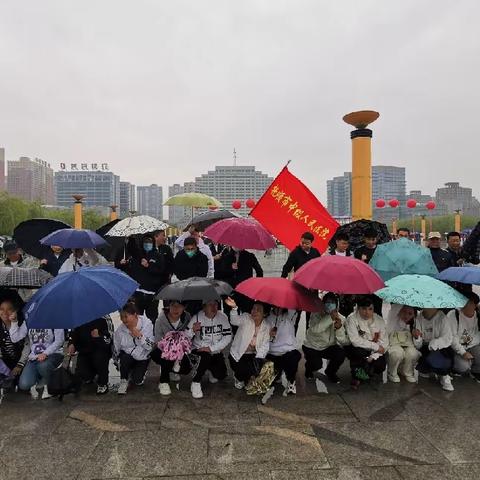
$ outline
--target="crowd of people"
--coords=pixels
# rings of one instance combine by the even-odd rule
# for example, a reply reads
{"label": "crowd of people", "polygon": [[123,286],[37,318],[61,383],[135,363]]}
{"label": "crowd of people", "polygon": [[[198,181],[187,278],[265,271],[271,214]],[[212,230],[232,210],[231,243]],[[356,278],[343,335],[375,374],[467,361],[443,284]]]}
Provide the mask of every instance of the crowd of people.
{"label": "crowd of people", "polygon": [[[285,380],[285,394],[295,394],[300,360],[305,359],[305,379],[309,381],[318,378],[333,384],[340,383],[339,370],[345,362],[349,362],[351,387],[357,388],[363,383],[382,381],[385,370],[389,382],[417,382],[417,376],[436,376],[444,390],[453,391],[452,379],[457,375],[469,375],[480,384],[480,335],[478,321],[479,297],[468,288],[461,287],[468,300],[463,308],[449,311],[427,308],[420,310],[404,305],[383,306],[379,297],[343,295],[327,292],[321,295],[322,307],[307,316],[305,339],[300,347],[297,341],[297,331],[301,312],[284,309],[236,294],[219,302],[215,300],[190,302],[171,300],[160,307],[157,292],[174,278],[181,280],[193,277],[210,277],[225,281],[234,288],[243,280],[264,274],[254,253],[211,243],[194,226],[176,240],[178,251],[174,256],[163,230],[142,236],[138,245],[131,244],[114,264],[136,280],[139,286],[133,297],[120,311],[121,322],[115,330],[110,316],[99,318],[70,331],[28,328],[22,314],[23,300],[17,293],[0,301],[0,375],[10,374],[19,390],[30,392],[33,398],[49,398],[48,377],[63,361],[65,355],[76,356],[76,375],[85,383],[96,382],[98,395],[109,393],[109,364],[112,358],[121,373],[117,393],[124,396],[131,387],[143,385],[151,361],[160,367],[158,390],[161,395],[171,395],[171,382],[178,382],[182,375],[191,375],[191,394],[195,399],[203,398],[202,381],[205,376],[211,384],[227,379],[229,365],[233,375],[234,386],[241,390],[260,372],[265,362],[273,362],[276,376]],[[53,275],[106,262],[97,252],[77,249],[72,252],[54,246],[36,265]],[[438,270],[463,264],[459,233],[451,232],[447,237],[448,249],[441,249],[439,232],[431,232],[428,247]],[[375,231],[366,230],[362,247],[351,252],[348,235],[337,235],[334,246],[326,254],[354,257],[368,264],[376,249],[377,235]],[[306,232],[285,263],[280,276],[286,277],[322,254],[313,246],[314,236]],[[169,332],[183,332],[191,341],[191,352],[177,362],[162,355],[161,342]],[[6,257],[4,266],[21,266],[28,261],[13,241],[5,245]],[[409,236],[409,231],[401,230],[399,236]]]}

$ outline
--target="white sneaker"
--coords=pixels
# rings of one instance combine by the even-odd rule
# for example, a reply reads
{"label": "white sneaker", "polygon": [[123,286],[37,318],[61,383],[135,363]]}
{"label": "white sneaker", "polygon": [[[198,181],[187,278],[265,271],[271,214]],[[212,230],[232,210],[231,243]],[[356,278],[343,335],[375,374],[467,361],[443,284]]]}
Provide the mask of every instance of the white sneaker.
{"label": "white sneaker", "polygon": [[235,388],[241,390],[245,388],[245,382],[239,381],[238,379],[234,377],[234,382]]}
{"label": "white sneaker", "polygon": [[172,372],[170,374],[170,380],[174,382],[180,382],[181,378],[180,374]]}
{"label": "white sneaker", "polygon": [[40,398],[45,399],[47,399],[52,397],[53,396],[49,394],[47,386],[45,385],[43,390],[42,397]]}
{"label": "white sneaker", "polygon": [[449,375],[443,375],[445,376],[440,376],[440,384],[441,384],[443,389],[447,391],[454,391],[454,388],[451,382],[451,379]]}
{"label": "white sneaker", "polygon": [[214,384],[218,383],[219,380],[215,377],[213,375],[211,371],[209,370],[208,369],[207,376],[208,374],[208,379],[211,384]]}
{"label": "white sneaker", "polygon": [[102,395],[108,393],[108,386],[106,385],[98,385],[97,388],[97,392],[96,390],[97,395]]}
{"label": "white sneaker", "polygon": [[192,397],[196,399],[200,399],[203,398],[203,394],[200,382],[192,382],[191,385],[191,389]]}
{"label": "white sneaker", "polygon": [[297,392],[296,391],[296,383],[294,382],[289,382],[287,383],[286,392],[288,394],[294,394],[294,396]]}
{"label": "white sneaker", "polygon": [[424,378],[432,378],[433,376],[433,374],[431,373],[424,373],[419,371],[418,373],[419,377]]}
{"label": "white sneaker", "polygon": [[37,400],[39,397],[39,395],[36,384],[30,388],[30,392],[32,399]]}
{"label": "white sneaker", "polygon": [[410,375],[405,375],[405,380],[410,383],[416,383],[416,380],[414,376]]}
{"label": "white sneaker", "polygon": [[124,379],[121,379],[119,384],[117,394],[124,395],[127,393],[128,386],[129,384],[128,380]]}
{"label": "white sneaker", "polygon": [[400,383],[400,377],[397,375],[390,375],[389,373],[388,378],[388,380],[393,383]]}
{"label": "white sneaker", "polygon": [[166,396],[171,395],[171,389],[169,384],[167,383],[160,383],[158,388],[161,395]]}

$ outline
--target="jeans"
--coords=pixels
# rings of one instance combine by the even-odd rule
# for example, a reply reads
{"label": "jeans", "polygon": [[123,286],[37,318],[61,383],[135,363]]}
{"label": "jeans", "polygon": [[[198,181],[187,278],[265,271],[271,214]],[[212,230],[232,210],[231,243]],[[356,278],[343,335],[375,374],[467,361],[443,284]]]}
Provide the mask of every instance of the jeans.
{"label": "jeans", "polygon": [[35,385],[42,387],[46,385],[51,372],[61,364],[64,358],[62,354],[54,353],[47,357],[45,361],[41,362],[34,360],[29,360],[22,371],[19,381],[19,388],[22,390],[28,390]]}
{"label": "jeans", "polygon": [[473,355],[473,360],[466,360],[461,356],[457,354],[455,355],[454,364],[454,370],[458,373],[463,374],[469,371],[475,374],[480,374],[480,344],[473,347],[466,351]]}
{"label": "jeans", "polygon": [[451,372],[453,366],[454,352],[452,348],[450,347],[433,351],[429,350],[428,344],[424,344],[420,350],[422,355],[419,360],[417,366],[418,371],[422,373],[427,373],[431,372],[442,376],[447,375]]}

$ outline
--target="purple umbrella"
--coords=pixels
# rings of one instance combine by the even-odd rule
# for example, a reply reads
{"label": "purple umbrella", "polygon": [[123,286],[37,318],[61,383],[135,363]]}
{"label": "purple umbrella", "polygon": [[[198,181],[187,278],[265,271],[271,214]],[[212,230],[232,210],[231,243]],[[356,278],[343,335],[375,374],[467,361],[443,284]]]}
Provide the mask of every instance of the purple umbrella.
{"label": "purple umbrella", "polygon": [[40,240],[40,244],[53,246],[53,245],[71,249],[80,248],[94,248],[98,246],[108,244],[103,238],[93,231],[86,229],[60,229],[46,236]]}

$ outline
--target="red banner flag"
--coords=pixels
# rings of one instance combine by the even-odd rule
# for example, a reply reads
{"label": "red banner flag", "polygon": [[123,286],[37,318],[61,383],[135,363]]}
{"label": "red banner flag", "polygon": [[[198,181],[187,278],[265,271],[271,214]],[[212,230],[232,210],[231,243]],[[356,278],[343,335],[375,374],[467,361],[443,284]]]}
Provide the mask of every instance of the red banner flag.
{"label": "red banner flag", "polygon": [[286,165],[282,170],[258,202],[250,214],[255,218],[274,236],[284,244],[289,250],[293,250],[299,243],[302,234],[308,231],[315,236],[314,246],[319,249],[322,253],[327,249],[329,241],[339,225],[317,198],[300,180],[290,173]]}

